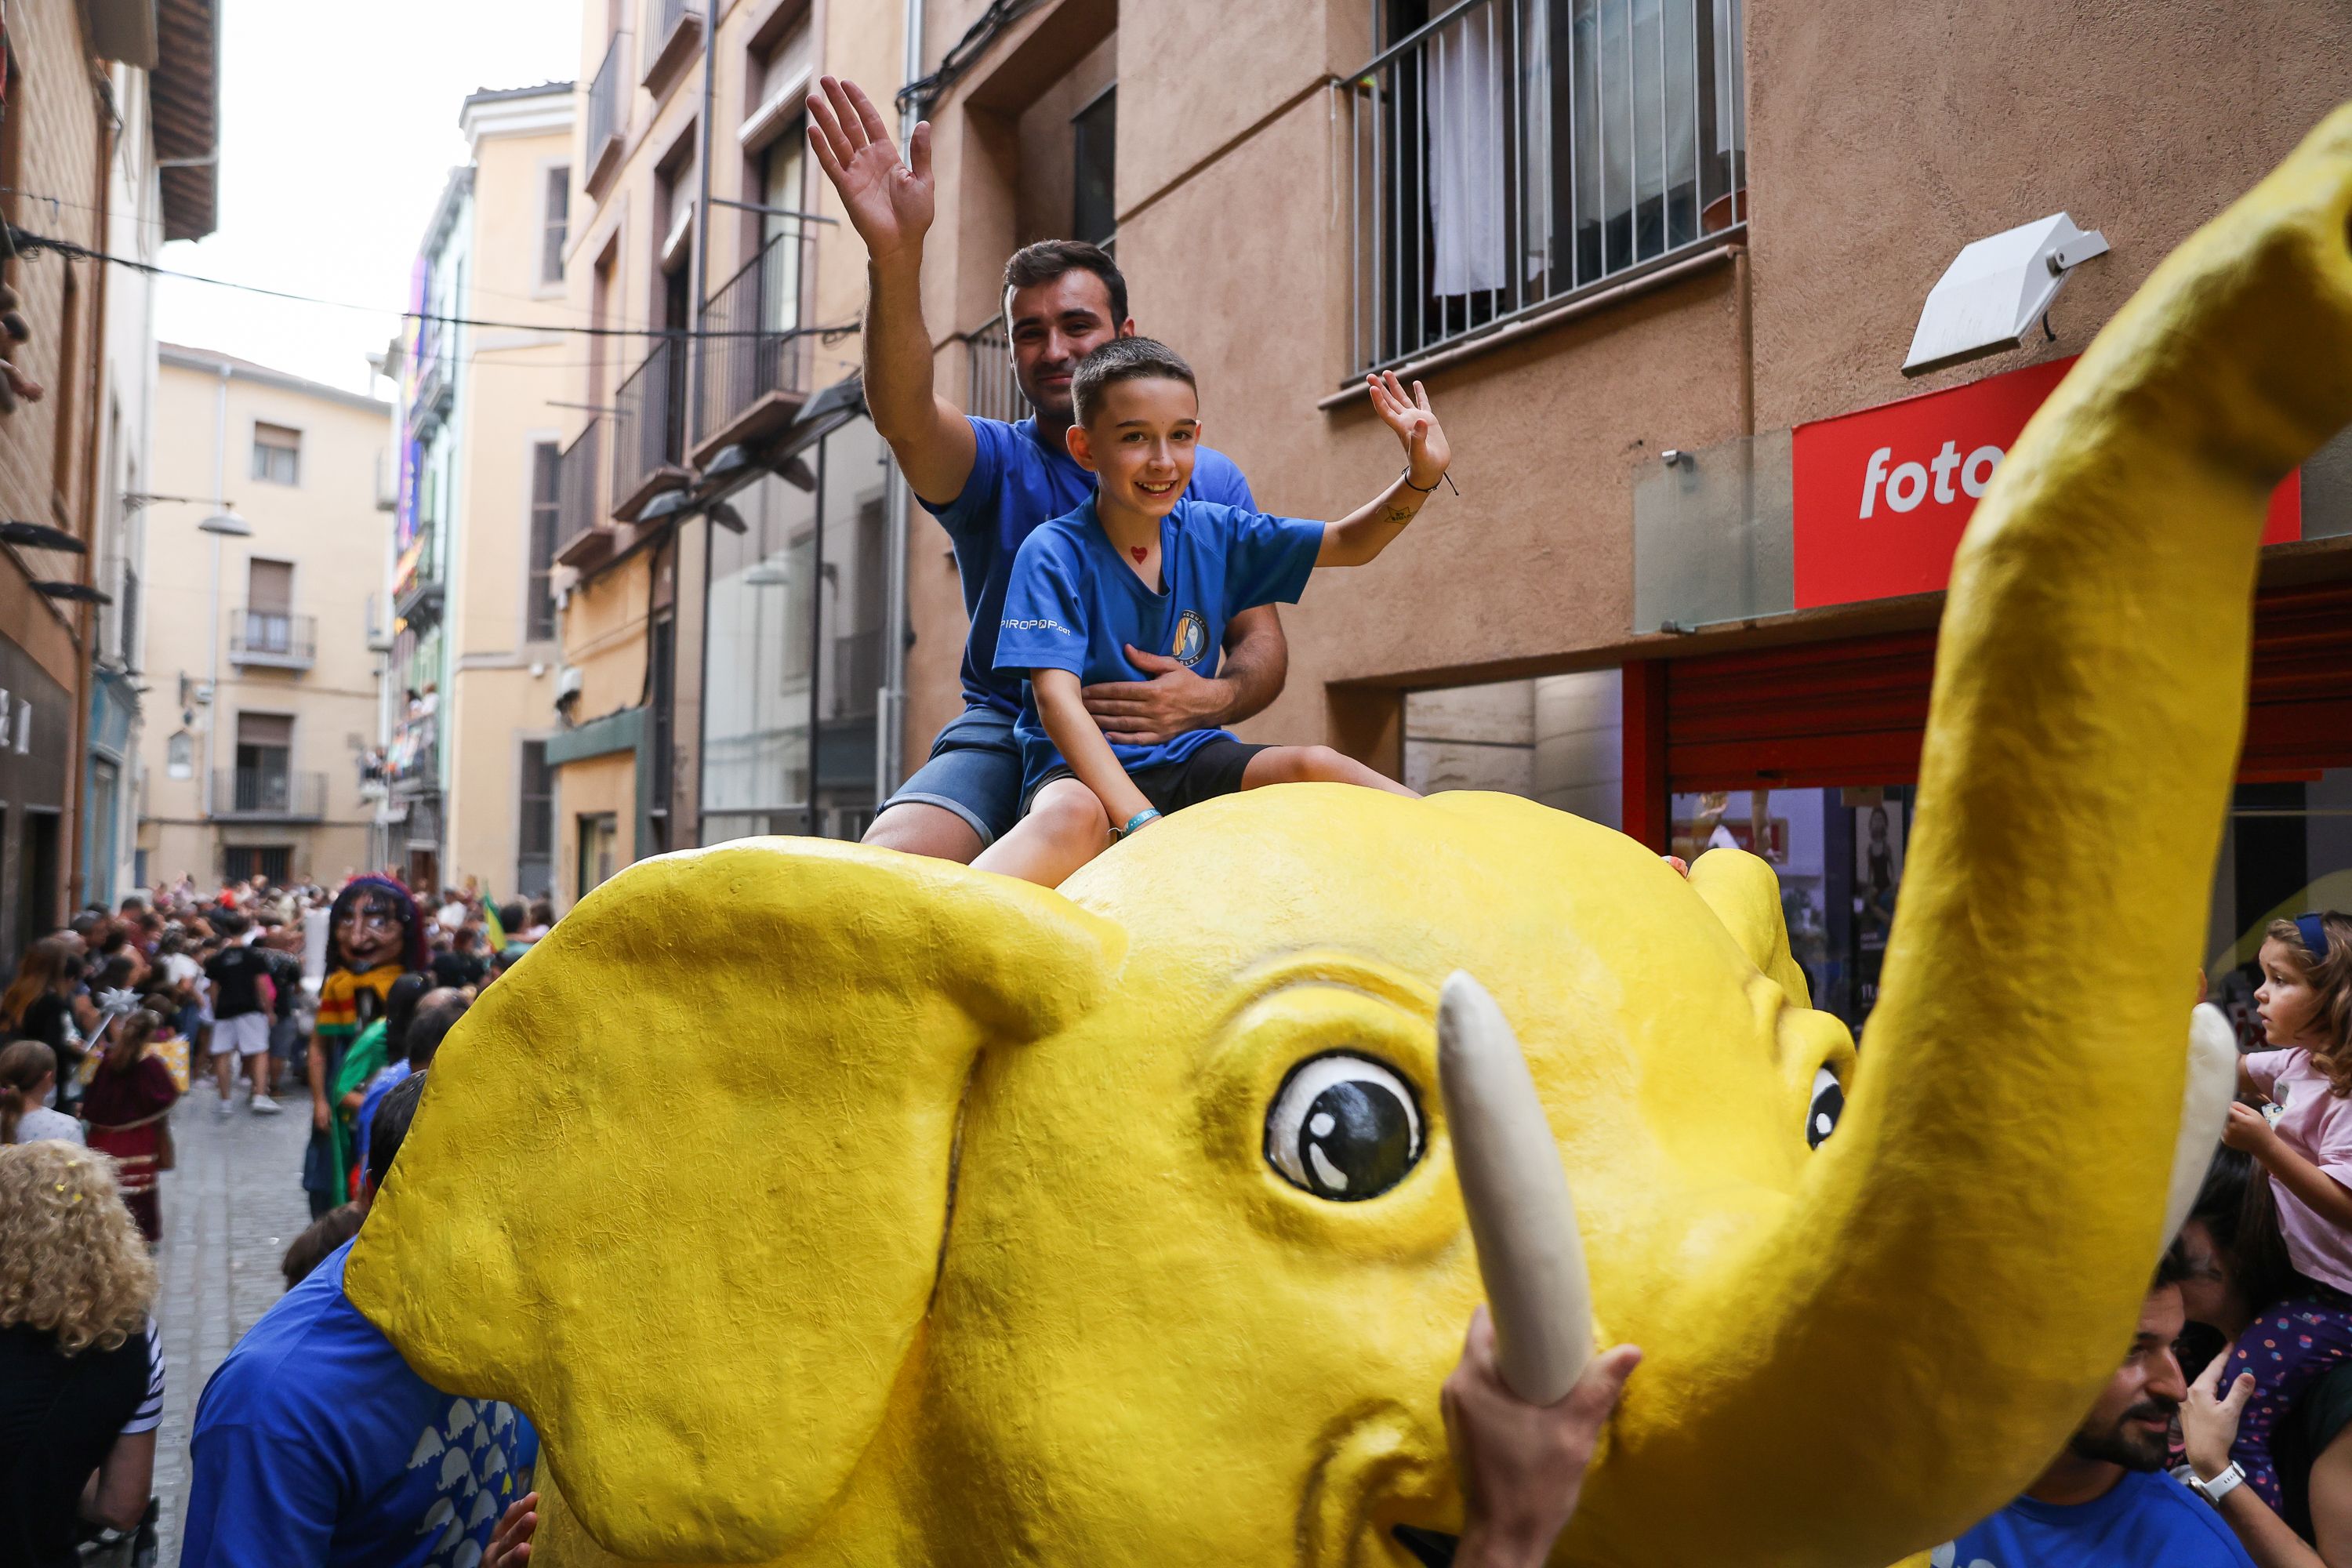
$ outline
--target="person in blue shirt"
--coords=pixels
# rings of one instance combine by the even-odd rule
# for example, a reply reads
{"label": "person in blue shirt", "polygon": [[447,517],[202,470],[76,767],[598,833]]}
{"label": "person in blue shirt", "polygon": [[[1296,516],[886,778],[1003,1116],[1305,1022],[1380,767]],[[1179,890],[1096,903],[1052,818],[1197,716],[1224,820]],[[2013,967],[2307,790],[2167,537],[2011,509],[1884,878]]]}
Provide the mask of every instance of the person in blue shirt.
{"label": "person in blue shirt", "polygon": [[1336,523],[1277,518],[1189,496],[1201,424],[1194,373],[1171,348],[1133,335],[1103,344],[1078,364],[1072,387],[1078,421],[1069,435],[1070,452],[1098,479],[1094,498],[1033,531],[1018,549],[998,632],[997,668],[1029,678],[1016,734],[1022,747],[1024,817],[972,865],[1053,887],[1111,843],[1165,814],[1213,796],[1279,783],[1328,781],[1413,794],[1328,747],[1255,747],[1205,725],[1146,744],[1105,735],[1083,701],[1082,686],[1132,676],[1134,649],[1150,649],[1190,667],[1211,658],[1233,613],[1258,605],[1296,601],[1313,568],[1370,563],[1417,514],[1451,461],[1447,439],[1418,383],[1409,395],[1393,375],[1370,377],[1371,406],[1404,446],[1405,465],[1374,499]]}
{"label": "person in blue shirt", "polygon": [[[952,542],[971,628],[961,668],[965,710],[939,733],[928,761],[884,804],[865,842],[967,863],[1012,827],[1021,802],[1021,758],[1013,732],[1022,679],[994,658],[1003,594],[1016,550],[1033,528],[1077,506],[1093,491],[1093,478],[1067,454],[1073,367],[1094,347],[1133,331],[1123,276],[1098,246],[1054,239],[1016,251],[1004,270],[1005,319],[1015,378],[1035,416],[1013,423],[966,416],[934,392],[934,341],[922,317],[919,286],[922,246],[935,212],[928,124],[916,127],[903,164],[876,108],[856,84],[824,77],[810,98],[809,142],[869,255],[869,294],[865,320],[863,389],[876,428],[887,441],[918,500],[940,521]],[[1119,742],[1147,745],[1194,729],[1240,721],[1265,709],[1282,689],[1287,654],[1276,613],[1269,605],[1234,616],[1226,628],[1223,664],[1202,672],[1150,649],[1133,649],[1130,669],[1082,693],[1096,723]],[[1194,498],[1255,510],[1243,473],[1223,454],[1202,450],[1190,486]]]}
{"label": "person in blue shirt", "polygon": [[[191,1448],[193,1471],[181,1568],[475,1568],[506,1560],[491,1539],[504,1520],[510,1537],[529,1514],[539,1444],[530,1422],[509,1404],[452,1395],[425,1383],[343,1293],[348,1241],[269,1309],[221,1363],[199,1398]],[[373,1130],[366,1181],[371,1197],[391,1167],[428,1076],[420,1070],[385,1099]]]}
{"label": "person in blue shirt", "polygon": [[2170,1427],[2189,1390],[2172,1347],[2186,1323],[2180,1284],[2189,1272],[2177,1246],[2167,1256],[2146,1300],[2131,1350],[2060,1456],[2017,1500],[1930,1554],[1931,1568],[2253,1568],[2252,1561],[2214,1507],[2165,1471]]}

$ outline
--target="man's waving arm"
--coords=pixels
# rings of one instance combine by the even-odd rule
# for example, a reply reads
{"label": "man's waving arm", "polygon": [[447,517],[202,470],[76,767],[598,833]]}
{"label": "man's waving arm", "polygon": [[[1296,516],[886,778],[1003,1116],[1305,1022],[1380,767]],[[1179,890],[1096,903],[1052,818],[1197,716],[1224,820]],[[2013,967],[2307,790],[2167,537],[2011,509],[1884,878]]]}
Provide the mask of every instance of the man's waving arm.
{"label": "man's waving arm", "polygon": [[935,215],[929,123],[918,124],[909,140],[908,163],[902,163],[877,109],[855,83],[826,76],[809,100],[809,141],[817,162],[835,188],[868,254],[869,294],[864,327],[864,390],[874,424],[887,440],[918,497],[940,506],[960,496],[974,465],[975,439],[964,414],[935,393],[932,345],[923,319],[919,290],[923,240]]}

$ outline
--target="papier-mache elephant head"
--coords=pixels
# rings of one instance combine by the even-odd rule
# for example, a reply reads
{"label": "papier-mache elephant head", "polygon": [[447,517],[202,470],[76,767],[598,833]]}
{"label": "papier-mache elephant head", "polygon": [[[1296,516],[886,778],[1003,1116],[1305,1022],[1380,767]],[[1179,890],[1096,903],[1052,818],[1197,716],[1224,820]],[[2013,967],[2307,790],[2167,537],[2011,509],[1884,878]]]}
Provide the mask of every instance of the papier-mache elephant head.
{"label": "papier-mache elephant head", "polygon": [[2352,413],[2352,117],[2339,112],[2276,174],[2172,257],[2086,353],[2003,464],[1963,547],[1947,611],[1902,910],[1863,1055],[1808,999],[1763,862],[1717,850],[1681,879],[1631,838],[1523,800],[1468,794],[1413,802],[1334,785],[1274,788],[1188,810],[1118,847],[1055,891],[856,847],[768,839],[649,860],[595,892],[488,994],[440,1052],[419,1117],[349,1266],[353,1300],[438,1386],[527,1409],[563,1494],[543,1558],[812,1563],[1402,1563],[1392,1526],[1460,1527],[1438,1394],[1482,1287],[1436,1068],[1440,987],[1456,968],[1475,973],[1517,1037],[1576,1203],[1594,1337],[1646,1348],[1558,1563],[1882,1564],[1945,1539],[2011,1497],[2057,1449],[2125,1349],[2166,1230],[2210,1148],[2217,1097],[2183,1070],[2189,987],[2243,713],[2252,589],[2266,493]]}

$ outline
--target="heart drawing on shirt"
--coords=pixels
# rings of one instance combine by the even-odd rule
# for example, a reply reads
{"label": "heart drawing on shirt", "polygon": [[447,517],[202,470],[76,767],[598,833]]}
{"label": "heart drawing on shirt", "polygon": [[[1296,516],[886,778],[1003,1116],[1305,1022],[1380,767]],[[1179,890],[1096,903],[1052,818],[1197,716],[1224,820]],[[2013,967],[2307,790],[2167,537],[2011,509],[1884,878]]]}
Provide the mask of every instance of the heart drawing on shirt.
{"label": "heart drawing on shirt", "polygon": [[1140,545],[1130,547],[1130,552],[1138,563],[1141,564],[1146,561],[1148,553],[1148,548]]}

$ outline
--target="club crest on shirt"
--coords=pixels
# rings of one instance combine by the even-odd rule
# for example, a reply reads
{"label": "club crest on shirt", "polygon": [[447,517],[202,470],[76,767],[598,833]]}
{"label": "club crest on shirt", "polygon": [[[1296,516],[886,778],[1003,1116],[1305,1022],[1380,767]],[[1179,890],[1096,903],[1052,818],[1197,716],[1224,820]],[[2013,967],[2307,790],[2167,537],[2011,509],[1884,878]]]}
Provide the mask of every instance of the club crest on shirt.
{"label": "club crest on shirt", "polygon": [[1196,665],[1207,650],[1206,626],[1203,617],[1196,611],[1187,610],[1181,613],[1176,628],[1170,655],[1187,668]]}

